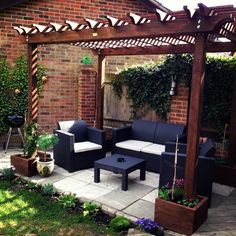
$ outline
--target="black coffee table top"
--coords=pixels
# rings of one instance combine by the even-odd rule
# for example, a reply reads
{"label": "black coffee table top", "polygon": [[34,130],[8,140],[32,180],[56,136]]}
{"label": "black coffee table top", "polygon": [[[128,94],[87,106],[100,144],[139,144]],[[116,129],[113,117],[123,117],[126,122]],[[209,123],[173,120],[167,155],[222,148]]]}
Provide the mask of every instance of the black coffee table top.
{"label": "black coffee table top", "polygon": [[[97,164],[114,167],[116,168],[123,169],[128,169],[145,161],[142,159],[137,158],[129,156],[118,154],[114,154],[105,158],[100,159],[94,162]],[[123,162],[119,162],[118,159],[119,158],[123,158],[124,160]]]}

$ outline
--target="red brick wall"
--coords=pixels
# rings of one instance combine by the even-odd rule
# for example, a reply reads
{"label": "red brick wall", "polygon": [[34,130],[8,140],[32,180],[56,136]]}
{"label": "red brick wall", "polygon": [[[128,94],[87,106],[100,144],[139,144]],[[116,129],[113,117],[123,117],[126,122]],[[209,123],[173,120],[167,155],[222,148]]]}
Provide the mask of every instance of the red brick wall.
{"label": "red brick wall", "polygon": [[80,73],[79,86],[79,118],[85,120],[88,125],[90,126],[94,126],[95,116],[95,108],[96,102],[95,85],[96,75],[97,73],[89,66],[82,66]]}
{"label": "red brick wall", "polygon": [[[83,22],[83,18],[100,19],[104,20],[104,15],[110,15],[116,17],[125,17],[128,12],[133,12],[139,14],[147,14],[148,12],[138,0],[121,0],[117,1],[111,0],[103,1],[95,0],[91,1],[75,0],[43,0],[41,1],[38,0],[34,1],[27,1],[22,4],[0,12],[0,58],[6,58],[9,63],[22,54],[26,54],[27,50],[24,37],[19,36],[13,28],[13,26],[20,26],[18,25],[30,26],[34,23],[44,24],[48,24],[49,22],[64,23],[65,19],[77,22]],[[55,128],[58,121],[62,120],[77,119],[82,105],[78,105],[78,92],[80,61],[83,56],[92,53],[73,46],[67,45],[39,45],[39,60],[48,70],[47,75],[49,80],[45,85],[39,101],[39,112],[38,121],[41,130],[50,131]],[[96,59],[94,59],[94,65],[96,68]],[[139,57],[141,61],[143,59]]]}
{"label": "red brick wall", "polygon": [[186,124],[187,120],[188,99],[188,88],[186,88],[181,82],[178,86],[177,91],[175,96],[172,96],[171,110],[168,118],[169,122],[173,123],[182,124]]}

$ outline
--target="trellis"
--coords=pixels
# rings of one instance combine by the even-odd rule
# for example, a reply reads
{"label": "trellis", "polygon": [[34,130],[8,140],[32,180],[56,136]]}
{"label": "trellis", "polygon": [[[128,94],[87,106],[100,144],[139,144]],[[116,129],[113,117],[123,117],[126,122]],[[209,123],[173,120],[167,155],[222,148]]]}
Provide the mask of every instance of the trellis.
{"label": "trellis", "polygon": [[[30,28],[22,25],[13,27],[20,34],[25,36],[28,47],[29,69],[29,110],[31,119],[37,119],[37,99],[36,86],[37,44],[68,43],[93,50],[98,56],[98,73],[96,93],[97,94],[96,117],[96,126],[100,128],[103,126],[103,90],[102,77],[104,69],[104,60],[106,56],[117,55],[135,55],[158,54],[193,53],[194,55],[189,115],[186,165],[185,178],[185,197],[189,198],[196,195],[196,171],[201,113],[201,101],[204,83],[205,65],[205,58],[206,52],[232,52],[236,51],[236,9],[232,5],[228,5],[215,7],[208,7],[203,4],[199,4],[197,9],[191,9],[185,6],[183,11],[169,12],[163,12],[157,9],[156,14],[145,16],[140,16],[130,12],[125,19],[118,19],[108,15],[104,21],[98,21],[90,19],[85,19],[80,23],[67,20],[63,24],[53,23],[46,25],[33,24]],[[230,143],[229,154],[230,160],[234,160],[236,153],[236,135],[233,134],[236,129],[236,95],[234,94],[231,117],[230,132]],[[236,91],[236,81],[233,89]]]}

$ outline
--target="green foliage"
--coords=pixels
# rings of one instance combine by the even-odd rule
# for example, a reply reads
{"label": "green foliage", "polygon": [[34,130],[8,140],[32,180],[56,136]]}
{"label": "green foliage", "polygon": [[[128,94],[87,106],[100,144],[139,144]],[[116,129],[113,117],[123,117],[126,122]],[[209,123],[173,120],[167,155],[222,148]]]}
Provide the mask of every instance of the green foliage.
{"label": "green foliage", "polygon": [[169,189],[165,186],[164,186],[160,188],[158,194],[159,198],[166,200],[167,200],[171,199],[169,197]]}
{"label": "green foliage", "polygon": [[196,206],[200,202],[199,198],[195,197],[197,198],[187,199],[185,199],[178,201],[179,204],[192,208]]}
{"label": "green foliage", "polygon": [[[1,93],[0,102],[0,132],[5,132],[8,128],[5,121],[5,117],[10,114],[20,114],[25,115],[28,109],[28,67],[27,62],[25,56],[23,55],[15,60],[13,67],[10,67],[5,60],[0,62],[0,95]],[[38,66],[37,75],[36,74],[37,80],[38,95],[42,90],[42,84],[43,86],[42,76],[45,75],[46,69],[41,66]]]}
{"label": "green foliage", "polygon": [[3,179],[10,181],[14,180],[15,179],[15,175],[14,170],[12,167],[8,168],[10,167],[6,167],[1,169],[0,170],[1,175],[2,173]]}
{"label": "green foliage", "polygon": [[56,192],[56,190],[54,186],[52,185],[54,184],[49,183],[48,184],[44,184],[42,187],[42,191],[43,195],[50,196],[54,195]]}
{"label": "green foliage", "polygon": [[114,231],[118,232],[123,231],[129,229],[129,228],[131,224],[131,222],[126,218],[122,216],[117,216],[111,220],[109,224],[109,227],[113,229]]}
{"label": "green foliage", "polygon": [[37,140],[38,142],[37,127],[38,127],[37,123],[33,122],[31,122],[29,123],[24,125],[24,142],[25,140],[24,149],[24,155],[30,157],[32,157],[35,153],[37,149]]}
{"label": "green foliage", "polygon": [[38,188],[37,187],[37,183],[31,182],[33,181],[28,181],[26,184],[27,188],[31,190],[34,189]]}
{"label": "green foliage", "polygon": [[171,200],[176,201],[180,199],[182,200],[183,199],[184,189],[184,180],[182,179],[175,179],[175,184],[170,186],[169,182],[167,185],[163,186],[159,189],[159,193],[158,194],[159,198],[166,200]]}
{"label": "green foliage", "polygon": [[111,79],[112,86],[115,93],[120,99],[123,94],[123,86],[127,87],[126,94],[128,99],[132,101],[131,105],[132,117],[133,118],[137,117],[137,113],[140,112],[145,114],[147,110],[152,109],[162,118],[165,120],[170,109],[171,99],[169,94],[171,82],[171,77],[165,78],[163,75],[161,68],[151,65],[146,65],[144,66],[139,66],[127,69],[121,72]]}
{"label": "green foliage", "polygon": [[7,114],[11,113],[11,108],[9,105],[9,90],[10,86],[9,75],[10,77],[9,67],[6,61],[2,61],[1,63],[0,61],[0,95],[1,93],[0,100],[0,132],[6,131],[7,127],[5,122],[5,118]]}
{"label": "green foliage", "polygon": [[[131,101],[132,118],[136,118],[138,111],[141,111],[144,115],[149,108],[150,108],[156,111],[157,114],[162,118],[166,118],[168,113],[170,110],[171,98],[169,94],[172,78],[177,81],[182,81],[186,87],[191,87],[192,69],[192,65],[193,59],[191,55],[175,55],[171,56],[168,56],[161,62],[155,65],[149,65],[137,66],[132,68],[128,68],[115,75],[111,80],[114,92],[120,99],[123,94],[123,86],[127,89],[126,95]],[[204,88],[202,122],[207,126],[211,126],[217,130],[219,137],[222,137],[224,126],[229,120],[231,110],[233,89],[233,82],[236,65],[236,57],[226,58],[218,58],[208,57],[206,61],[206,78]]]}
{"label": "green foliage", "polygon": [[232,102],[233,90],[233,83],[235,74],[236,64],[236,57],[233,57],[229,59],[223,58],[208,58],[206,65],[206,80],[204,89],[203,110],[203,115],[202,120],[207,124],[212,124],[213,127],[217,129],[219,138],[223,138],[223,132],[225,123],[229,123]]}
{"label": "green foliage", "polygon": [[93,217],[98,213],[99,209],[98,205],[96,203],[92,202],[85,202],[82,207],[83,207],[83,216],[86,217]]}
{"label": "green foliage", "polygon": [[37,144],[40,149],[44,150],[48,150],[54,146],[54,145],[58,143],[59,139],[57,135],[53,134],[48,134],[44,133],[39,136]]}
{"label": "green foliage", "polygon": [[60,195],[60,197],[58,199],[59,204],[63,206],[63,208],[71,208],[75,207],[76,203],[78,200],[76,196],[74,195],[76,194],[62,194],[64,195]]}
{"label": "green foliage", "polygon": [[53,147],[55,145],[59,142],[59,139],[57,135],[55,134],[51,134],[43,133],[45,134],[41,134],[38,138],[37,142],[37,146],[44,151],[44,159],[46,162],[46,151]]}

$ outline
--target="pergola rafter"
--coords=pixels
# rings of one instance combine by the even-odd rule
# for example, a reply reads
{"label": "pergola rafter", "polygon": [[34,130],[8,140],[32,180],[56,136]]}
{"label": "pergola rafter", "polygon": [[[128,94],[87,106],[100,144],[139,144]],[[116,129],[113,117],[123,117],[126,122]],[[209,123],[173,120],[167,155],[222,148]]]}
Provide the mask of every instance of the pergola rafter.
{"label": "pergola rafter", "polygon": [[[96,20],[86,18],[83,23],[66,20],[64,24],[52,23],[44,26],[36,24],[30,26],[14,26],[19,34],[25,36],[27,42],[29,46],[28,54],[29,62],[29,113],[31,119],[37,117],[37,99],[35,99],[35,67],[37,62],[34,59],[38,44],[48,44],[67,43],[82,47],[88,48],[98,53],[98,77],[96,85],[96,126],[102,129],[103,123],[103,82],[105,56],[124,55],[165,54],[182,53],[192,53],[194,57],[192,76],[192,88],[190,100],[186,165],[185,178],[185,197],[188,198],[195,196],[196,190],[196,171],[201,113],[201,97],[203,92],[205,68],[204,70],[206,52],[236,52],[236,9],[231,5],[212,7],[208,7],[203,4],[198,4],[198,8],[192,10],[186,6],[183,11],[169,12],[162,12],[158,10],[151,16],[140,16],[131,12],[125,19],[119,19],[108,15],[105,20],[100,22]],[[231,142],[229,148],[233,159],[236,155],[236,135],[229,134]],[[231,122],[230,130],[236,130],[236,122]],[[236,120],[236,112],[232,113],[231,121]],[[236,99],[234,95],[233,106],[235,109]]]}

